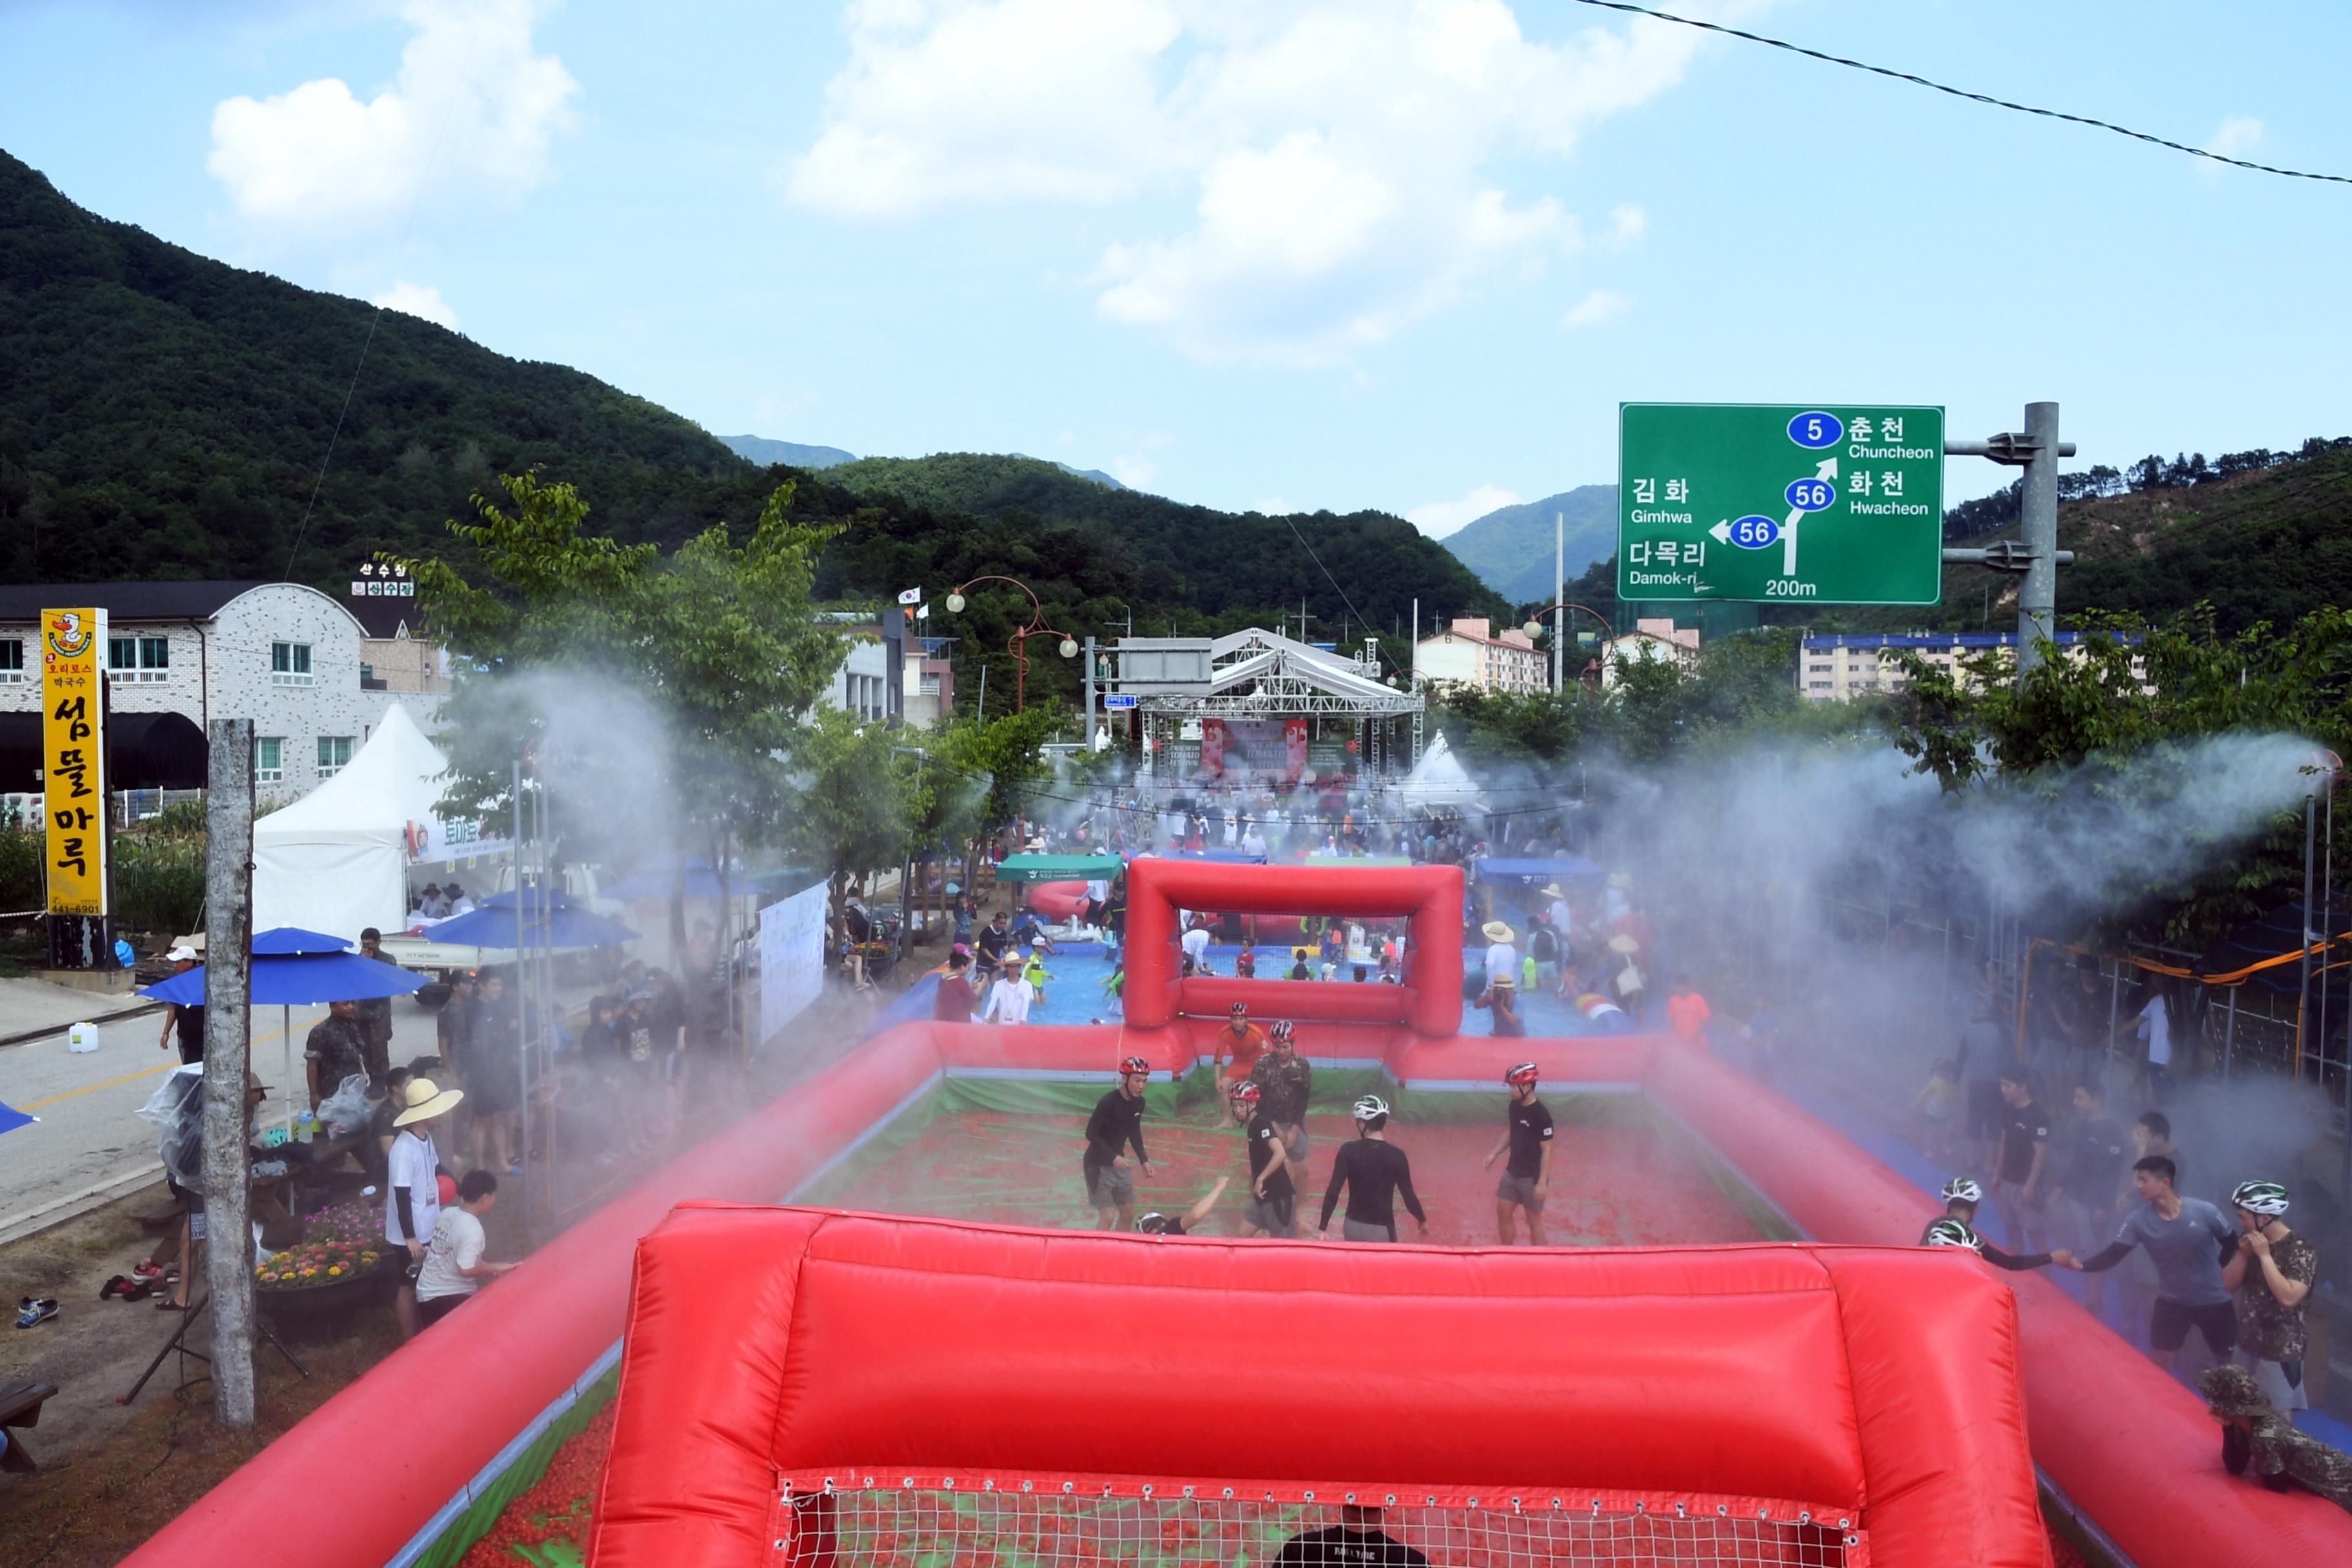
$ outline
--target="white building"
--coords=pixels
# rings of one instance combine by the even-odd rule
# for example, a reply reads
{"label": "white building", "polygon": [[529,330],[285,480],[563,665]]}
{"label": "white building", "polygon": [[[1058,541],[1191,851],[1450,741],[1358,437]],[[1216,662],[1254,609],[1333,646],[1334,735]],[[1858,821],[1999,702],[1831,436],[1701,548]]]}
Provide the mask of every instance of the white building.
{"label": "white building", "polygon": [[37,711],[40,689],[38,617],[44,609],[96,606],[108,612],[110,701],[115,712],[177,711],[203,727],[214,717],[247,718],[256,721],[256,794],[264,800],[295,798],[342,768],[395,701],[428,728],[438,695],[383,689],[386,682],[362,679],[362,626],[341,604],[317,590],[299,584],[247,582],[131,582],[0,586],[0,711]]}
{"label": "white building", "polygon": [[[868,721],[887,718],[887,651],[879,627],[866,623],[847,626],[848,648],[820,701]],[[948,653],[955,638],[922,637],[909,632],[902,660],[901,720],[909,728],[928,729],[941,721],[952,710],[956,687]]]}
{"label": "white building", "polygon": [[1686,668],[1696,664],[1702,636],[1696,628],[1677,628],[1670,617],[1639,617],[1633,632],[1609,639],[1600,652],[1602,690],[1612,690],[1618,681],[1621,660],[1671,660]]}
{"label": "white building", "polygon": [[[1932,668],[1960,675],[1964,689],[1979,689],[1981,679],[1967,671],[1963,661],[1990,653],[1998,667],[2013,669],[2018,638],[2015,633],[1921,633],[1815,636],[1803,639],[1798,675],[1799,689],[1808,700],[1821,701],[1847,700],[1858,696],[1900,691],[1906,683],[1892,657],[1899,651],[1916,654]],[[2082,633],[2060,633],[2055,640],[2068,657],[2079,657]],[[2135,657],[2132,667],[2135,674],[2145,674],[2144,660]]]}
{"label": "white building", "polygon": [[1413,668],[1421,681],[1469,686],[1517,694],[1548,692],[1550,688],[1550,656],[1538,649],[1532,638],[1515,626],[1495,635],[1486,617],[1452,619],[1447,629],[1420,640]]}

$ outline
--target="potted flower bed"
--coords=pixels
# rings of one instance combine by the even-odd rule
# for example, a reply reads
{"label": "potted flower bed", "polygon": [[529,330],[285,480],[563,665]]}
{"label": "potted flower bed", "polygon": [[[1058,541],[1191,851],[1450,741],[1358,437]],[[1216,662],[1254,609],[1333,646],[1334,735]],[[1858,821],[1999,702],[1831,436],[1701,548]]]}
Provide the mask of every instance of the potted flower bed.
{"label": "potted flower bed", "polygon": [[398,1282],[406,1254],[382,1240],[380,1212],[367,1200],[352,1200],[328,1207],[307,1218],[301,1240],[284,1251],[263,1258],[256,1267],[257,1304],[279,1328],[339,1327],[363,1304],[382,1300]]}

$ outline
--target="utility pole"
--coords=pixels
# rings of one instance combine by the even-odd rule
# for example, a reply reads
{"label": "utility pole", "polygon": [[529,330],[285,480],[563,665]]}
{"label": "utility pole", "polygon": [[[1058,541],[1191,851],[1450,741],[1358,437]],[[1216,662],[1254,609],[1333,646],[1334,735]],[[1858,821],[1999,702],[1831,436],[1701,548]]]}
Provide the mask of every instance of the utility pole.
{"label": "utility pole", "polygon": [[2054,637],[2055,574],[2058,565],[2073,563],[2073,552],[2058,550],[2056,524],[2058,458],[2075,456],[2075,444],[2059,440],[2060,406],[2055,401],[2027,404],[2023,433],[2002,433],[1984,440],[1946,440],[1946,455],[1982,457],[2003,465],[2021,468],[2020,540],[1983,548],[1947,548],[1941,552],[1944,563],[1976,564],[2021,576],[2016,673],[2021,689],[2032,670],[2041,663],[2039,642]]}
{"label": "utility pole", "polygon": [[1563,668],[1562,641],[1565,623],[1564,529],[1564,511],[1556,511],[1556,557],[1551,683],[1552,693],[1557,697],[1562,689]]}
{"label": "utility pole", "polygon": [[1097,681],[1096,644],[1094,637],[1090,634],[1084,638],[1084,726],[1082,737],[1090,752],[1097,728],[1095,719]]}
{"label": "utility pole", "polygon": [[[212,721],[208,738],[205,1056],[202,1111],[206,1276],[212,1315],[212,1371],[215,1420],[230,1430],[251,1430],[256,1421],[254,1363],[254,1246],[249,1217],[250,1162],[246,1104],[250,1028],[249,984],[255,723],[247,718]],[[193,1257],[181,1262],[190,1285],[194,1283]]]}

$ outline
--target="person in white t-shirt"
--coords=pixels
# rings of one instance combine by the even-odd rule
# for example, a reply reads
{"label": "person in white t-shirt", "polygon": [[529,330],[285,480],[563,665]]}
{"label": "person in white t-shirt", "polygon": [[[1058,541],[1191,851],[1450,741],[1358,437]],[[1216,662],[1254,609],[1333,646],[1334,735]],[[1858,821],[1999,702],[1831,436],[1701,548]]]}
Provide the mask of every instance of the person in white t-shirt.
{"label": "person in white t-shirt", "polygon": [[463,1100],[464,1091],[440,1089],[429,1078],[415,1076],[403,1088],[406,1107],[394,1120],[395,1134],[387,1160],[384,1237],[389,1245],[407,1250],[412,1265],[397,1296],[396,1311],[404,1342],[420,1330],[415,1279],[439,1217],[441,1162],[428,1124]]}
{"label": "person in white t-shirt", "polygon": [[1485,954],[1486,976],[1490,984],[1498,980],[1516,985],[1519,976],[1519,966],[1515,942],[1516,933],[1508,924],[1500,921],[1489,921],[1481,928],[1489,943]]}
{"label": "person in white t-shirt", "polygon": [[1025,1025],[1036,988],[1016,967],[1008,964],[992,984],[980,1021],[1003,1025]]}
{"label": "person in white t-shirt", "polygon": [[2136,1020],[2137,1032],[2145,1041],[2150,1098],[2161,1103],[2169,1099],[2167,1092],[2172,1053],[2168,999],[2162,976],[2151,976],[2149,998]]}
{"label": "person in white t-shirt", "polygon": [[1212,940],[1210,931],[1204,926],[1195,926],[1184,931],[1180,943],[1183,952],[1193,961],[1193,973],[1202,974],[1208,973],[1207,952]]}
{"label": "person in white t-shirt", "polygon": [[457,1184],[458,1205],[440,1212],[415,1286],[421,1325],[428,1328],[475,1295],[486,1279],[506,1272],[515,1265],[484,1261],[486,1237],[480,1217],[495,1205],[498,1184],[495,1174],[485,1168],[469,1172]]}

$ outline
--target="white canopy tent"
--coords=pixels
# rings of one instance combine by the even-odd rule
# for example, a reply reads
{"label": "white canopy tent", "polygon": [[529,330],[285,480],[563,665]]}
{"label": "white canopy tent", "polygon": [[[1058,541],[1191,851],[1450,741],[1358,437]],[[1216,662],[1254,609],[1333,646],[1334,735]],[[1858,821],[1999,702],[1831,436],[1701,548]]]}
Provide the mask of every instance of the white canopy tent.
{"label": "white canopy tent", "polygon": [[1398,786],[1400,795],[1411,805],[1471,805],[1480,800],[1480,793],[1459,760],[1453,755],[1445,737],[1441,732],[1430,742],[1418,762]]}
{"label": "white canopy tent", "polygon": [[255,823],[254,930],[292,926],[356,941],[361,930],[373,926],[390,933],[404,927],[407,909],[405,876],[410,865],[449,862],[455,850],[468,858],[504,852],[506,843],[452,842],[448,826],[436,818],[448,763],[443,752],[425,736],[404,709],[395,703],[344,769],[300,800]]}

